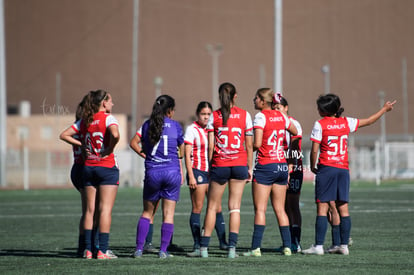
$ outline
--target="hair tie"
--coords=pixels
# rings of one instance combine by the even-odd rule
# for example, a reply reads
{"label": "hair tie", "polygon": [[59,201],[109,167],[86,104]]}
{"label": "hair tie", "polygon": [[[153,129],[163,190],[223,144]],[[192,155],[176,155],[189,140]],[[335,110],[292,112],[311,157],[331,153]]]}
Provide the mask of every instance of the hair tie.
{"label": "hair tie", "polygon": [[280,92],[276,92],[273,97],[273,103],[275,104],[279,104],[281,103],[282,95]]}

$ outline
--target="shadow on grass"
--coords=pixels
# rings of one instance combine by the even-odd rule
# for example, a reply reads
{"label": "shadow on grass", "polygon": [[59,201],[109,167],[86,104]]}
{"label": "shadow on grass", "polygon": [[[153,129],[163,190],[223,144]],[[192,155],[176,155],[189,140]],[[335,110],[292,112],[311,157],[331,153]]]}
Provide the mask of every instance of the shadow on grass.
{"label": "shadow on grass", "polygon": [[[23,257],[66,258],[82,258],[77,253],[77,248],[76,247],[72,248],[64,248],[60,250],[17,249],[4,249],[0,250],[0,257]],[[110,249],[119,257],[124,258],[133,257],[135,247],[131,246],[111,246]],[[167,250],[175,256],[182,257],[186,257],[188,253],[193,251],[193,246],[174,246]],[[209,249],[209,255],[214,256],[226,255],[226,250],[222,250],[217,246],[210,246]],[[238,247],[237,250],[239,253],[247,250],[250,248],[244,247]],[[158,252],[148,252],[144,254],[153,255],[158,255]],[[274,250],[268,249],[263,249],[262,252],[274,252]],[[158,249],[160,248],[156,247]]]}

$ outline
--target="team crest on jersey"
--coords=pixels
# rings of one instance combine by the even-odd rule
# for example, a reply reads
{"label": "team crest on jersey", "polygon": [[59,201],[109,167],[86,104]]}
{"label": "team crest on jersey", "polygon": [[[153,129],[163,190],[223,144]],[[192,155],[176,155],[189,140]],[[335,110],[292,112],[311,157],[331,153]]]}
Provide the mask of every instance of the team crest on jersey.
{"label": "team crest on jersey", "polygon": [[203,180],[203,178],[200,174],[197,178],[197,182],[201,183]]}

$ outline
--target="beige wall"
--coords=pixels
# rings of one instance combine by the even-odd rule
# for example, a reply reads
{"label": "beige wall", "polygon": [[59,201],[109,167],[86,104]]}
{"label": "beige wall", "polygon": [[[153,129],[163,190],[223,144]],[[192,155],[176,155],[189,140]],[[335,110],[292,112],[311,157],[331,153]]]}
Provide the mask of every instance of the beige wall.
{"label": "beige wall", "polygon": [[[69,152],[72,150],[71,146],[59,139],[59,134],[68,127],[74,123],[74,115],[50,115],[37,114],[29,117],[13,116],[7,116],[7,127],[8,131],[7,135],[8,143],[8,147],[15,150],[19,150],[26,146],[29,150],[36,151],[51,151],[60,152],[65,151]],[[113,114],[118,120],[120,125],[119,128],[121,138],[115,150],[124,150],[128,148],[129,138],[127,135],[127,117],[123,114]]]}
{"label": "beige wall", "polygon": [[[315,106],[315,98],[323,92],[324,84],[320,67],[328,62],[331,66],[331,90],[341,96],[346,115],[366,117],[377,109],[379,104],[378,91],[383,89],[388,97],[399,100],[396,110],[386,116],[388,135],[402,133],[402,108],[401,59],[406,56],[408,64],[408,78],[409,106],[413,106],[414,72],[410,69],[414,63],[414,38],[412,34],[414,1],[406,0],[353,0],[343,1],[321,0],[285,0],[283,4],[283,91],[291,105],[291,113],[302,123],[305,134],[309,134],[314,121],[318,118]],[[72,113],[84,94],[93,89],[102,88],[112,92],[115,104],[114,111],[127,115],[131,113],[132,1],[96,0],[5,0],[6,23],[7,85],[7,104],[17,104],[22,100],[30,100],[33,114],[42,114],[44,104],[64,106]],[[140,0],[138,98],[137,103],[139,125],[150,112],[155,95],[154,77],[161,76],[165,80],[162,89],[174,97],[177,104],[176,118],[186,124],[190,121],[199,100],[211,100],[211,77],[212,60],[205,48],[207,43],[221,43],[224,49],[219,62],[219,82],[229,81],[235,84],[239,92],[237,104],[254,114],[252,99],[260,84],[260,67],[265,69],[265,86],[273,86],[273,61],[274,33],[273,0]],[[56,102],[56,73],[61,73],[61,102]],[[380,133],[379,123],[360,131],[359,135]],[[408,132],[413,133],[412,122]]]}

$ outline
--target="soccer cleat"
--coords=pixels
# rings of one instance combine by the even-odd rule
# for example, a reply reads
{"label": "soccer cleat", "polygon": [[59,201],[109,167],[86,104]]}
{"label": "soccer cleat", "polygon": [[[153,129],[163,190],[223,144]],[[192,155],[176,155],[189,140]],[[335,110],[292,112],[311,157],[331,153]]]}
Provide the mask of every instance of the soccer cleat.
{"label": "soccer cleat", "polygon": [[309,249],[303,250],[302,249],[302,254],[311,255],[324,255],[323,245],[322,247],[322,245],[317,245],[319,246],[312,245]]}
{"label": "soccer cleat", "polygon": [[135,251],[133,255],[134,258],[141,258],[143,254],[143,251],[138,249],[138,250]]}
{"label": "soccer cleat", "polygon": [[341,250],[340,246],[335,245],[335,246],[333,245],[327,249],[326,252],[330,253],[331,254],[339,254],[340,252],[340,248]]}
{"label": "soccer cleat", "polygon": [[143,252],[148,253],[156,253],[160,251],[154,247],[152,243],[145,243],[143,250]]}
{"label": "soccer cleat", "polygon": [[172,243],[168,246],[167,251],[172,252],[185,252],[185,250],[181,247],[177,246],[179,245],[173,244]]}
{"label": "soccer cleat", "polygon": [[104,253],[100,250],[98,250],[97,257],[98,260],[106,260],[119,258],[110,250],[108,250]]}
{"label": "soccer cleat", "polygon": [[348,245],[341,245],[340,248],[339,254],[345,255],[349,255],[349,252]]}
{"label": "soccer cleat", "polygon": [[193,252],[187,253],[187,257],[201,257],[201,254],[200,249],[195,249]]}
{"label": "soccer cleat", "polygon": [[283,252],[283,248],[285,247],[281,246],[277,248],[275,248],[275,252],[282,253]]}
{"label": "soccer cleat", "polygon": [[220,250],[228,250],[228,244],[223,242],[222,244],[221,242],[219,246]]}
{"label": "soccer cleat", "polygon": [[302,250],[300,244],[292,244],[291,247],[291,251],[294,253],[300,253]]}
{"label": "soccer cleat", "polygon": [[240,256],[236,253],[236,248],[234,247],[229,247],[228,252],[228,258],[232,259],[237,258]]}
{"label": "soccer cleat", "polygon": [[117,256],[113,253],[113,251],[108,249],[106,253],[111,259],[116,259],[119,257]]}
{"label": "soccer cleat", "polygon": [[348,247],[353,245],[353,240],[350,236],[348,242]]}
{"label": "soccer cleat", "polygon": [[169,252],[160,251],[159,253],[159,257],[160,259],[164,259],[173,257],[174,256],[168,253]]}
{"label": "soccer cleat", "polygon": [[203,258],[208,258],[208,248],[206,247],[200,247],[200,256]]}
{"label": "soccer cleat", "polygon": [[260,248],[257,248],[253,250],[249,250],[249,251],[242,254],[244,256],[260,257],[261,256],[261,252]]}
{"label": "soccer cleat", "polygon": [[83,258],[87,259],[91,259],[93,258],[93,254],[90,250],[86,249],[85,249],[83,253]]}
{"label": "soccer cleat", "polygon": [[282,254],[285,256],[291,256],[292,254],[291,249],[288,247],[284,247],[283,250]]}

